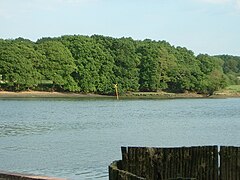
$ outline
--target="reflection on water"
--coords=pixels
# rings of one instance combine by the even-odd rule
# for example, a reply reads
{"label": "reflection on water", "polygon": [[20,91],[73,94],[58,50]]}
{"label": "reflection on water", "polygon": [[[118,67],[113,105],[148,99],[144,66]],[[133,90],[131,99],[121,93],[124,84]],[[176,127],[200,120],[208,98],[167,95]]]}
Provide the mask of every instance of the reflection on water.
{"label": "reflection on water", "polygon": [[99,179],[104,180],[108,179],[108,165],[114,160],[121,159],[120,146],[159,146],[163,147],[170,146],[213,145],[232,145],[239,146],[240,112],[240,99],[221,99],[155,100],[122,100],[118,101],[112,100],[53,99],[18,99],[6,100],[0,100],[0,169],[18,172],[40,174],[53,176],[64,177],[75,180],[84,179]]}

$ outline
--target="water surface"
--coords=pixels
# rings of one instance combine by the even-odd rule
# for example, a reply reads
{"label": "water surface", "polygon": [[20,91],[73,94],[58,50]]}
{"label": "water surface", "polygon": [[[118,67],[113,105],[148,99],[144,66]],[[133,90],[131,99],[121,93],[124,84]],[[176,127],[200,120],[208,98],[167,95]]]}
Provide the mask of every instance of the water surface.
{"label": "water surface", "polygon": [[239,132],[240,128],[240,99],[236,98],[228,99],[186,99],[164,100],[122,100],[118,101],[114,100],[84,99],[29,99],[0,99],[0,169],[17,172],[30,173],[68,178],[73,180],[88,179],[108,180],[108,165],[114,160],[121,159],[120,146],[158,146],[162,147],[208,145],[229,145],[240,146],[240,136]]}

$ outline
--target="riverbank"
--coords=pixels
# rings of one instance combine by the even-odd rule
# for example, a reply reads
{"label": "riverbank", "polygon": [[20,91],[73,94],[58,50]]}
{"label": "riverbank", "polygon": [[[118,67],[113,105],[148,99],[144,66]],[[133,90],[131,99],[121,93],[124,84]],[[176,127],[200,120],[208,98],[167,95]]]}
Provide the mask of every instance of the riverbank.
{"label": "riverbank", "polygon": [[204,98],[208,97],[207,95],[194,93],[188,93],[190,92],[184,93],[172,93],[161,91],[159,92],[132,92],[128,93],[123,97],[130,98],[153,98],[151,99],[157,98],[161,98],[165,99],[164,98],[168,99],[175,98]]}
{"label": "riverbank", "polygon": [[101,98],[105,97],[105,98],[110,97],[112,96],[101,95],[95,94],[91,94],[73,93],[69,93],[55,92],[37,91],[26,91],[16,92],[4,91],[0,91],[0,98],[73,98],[77,97],[82,98]]}
{"label": "riverbank", "polygon": [[[190,93],[189,92],[185,93],[171,93],[160,91],[162,92],[129,92],[122,96],[119,97],[125,99],[131,98],[150,99],[161,99],[182,98],[221,98],[236,97],[240,97],[240,93],[238,92],[232,92],[228,90],[223,90],[225,91],[218,91],[213,94],[213,95],[209,96],[204,94]],[[55,92],[35,91],[26,91],[18,92],[0,91],[0,98],[116,98],[113,96],[107,95],[89,94],[91,93],[86,94],[80,93],[69,93]]]}

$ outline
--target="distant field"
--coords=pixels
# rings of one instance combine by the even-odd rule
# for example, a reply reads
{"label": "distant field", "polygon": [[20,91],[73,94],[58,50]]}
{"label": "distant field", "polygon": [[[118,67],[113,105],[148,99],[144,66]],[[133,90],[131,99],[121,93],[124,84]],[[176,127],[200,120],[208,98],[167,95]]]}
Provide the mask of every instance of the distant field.
{"label": "distant field", "polygon": [[232,92],[240,92],[240,85],[231,85],[227,87],[226,86],[226,90],[228,90]]}
{"label": "distant field", "polygon": [[231,85],[227,87],[226,88],[215,92],[214,95],[218,96],[233,97],[240,97],[240,85]]}

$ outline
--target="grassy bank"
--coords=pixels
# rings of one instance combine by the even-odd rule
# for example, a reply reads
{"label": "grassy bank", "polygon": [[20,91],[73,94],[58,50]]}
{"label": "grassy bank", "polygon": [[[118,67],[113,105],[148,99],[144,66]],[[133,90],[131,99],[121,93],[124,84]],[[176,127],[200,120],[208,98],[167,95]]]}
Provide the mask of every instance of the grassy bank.
{"label": "grassy bank", "polygon": [[228,90],[235,93],[240,93],[240,85],[233,85],[229,86],[225,89]]}
{"label": "grassy bank", "polygon": [[227,87],[226,88],[215,92],[213,96],[222,97],[240,97],[240,85],[231,85]]}

